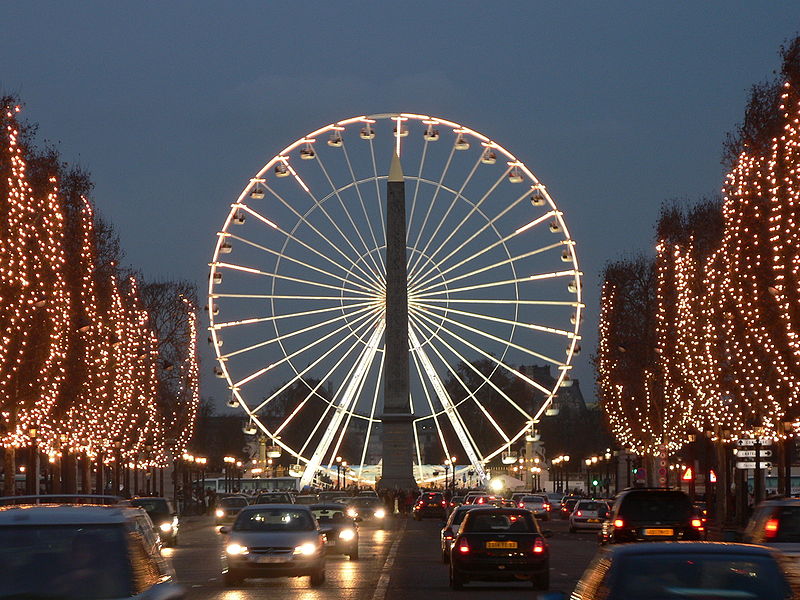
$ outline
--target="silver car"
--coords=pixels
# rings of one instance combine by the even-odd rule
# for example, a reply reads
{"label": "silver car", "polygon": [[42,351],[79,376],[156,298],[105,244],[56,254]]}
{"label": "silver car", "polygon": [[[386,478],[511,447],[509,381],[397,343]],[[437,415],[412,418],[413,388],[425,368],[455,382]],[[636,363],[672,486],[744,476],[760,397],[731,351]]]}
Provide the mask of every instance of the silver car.
{"label": "silver car", "polygon": [[320,585],[325,582],[325,537],[308,505],[274,504],[250,506],[241,510],[232,527],[223,526],[220,531],[226,538],[223,556],[223,578],[226,586],[239,585],[245,578],[290,577],[309,576],[312,587]]}
{"label": "silver car", "polygon": [[0,507],[0,560],[3,576],[0,580],[0,598],[56,598],[64,600],[107,600],[124,598],[144,600],[176,600],[185,598],[185,590],[173,582],[174,572],[166,559],[161,556],[161,545],[148,514],[143,509],[121,506],[48,504],[44,505],[17,505]]}
{"label": "silver car", "polygon": [[602,525],[608,516],[609,508],[606,503],[598,500],[587,500],[578,500],[569,518],[569,532],[574,533],[581,529],[592,529],[597,530],[602,529]]}

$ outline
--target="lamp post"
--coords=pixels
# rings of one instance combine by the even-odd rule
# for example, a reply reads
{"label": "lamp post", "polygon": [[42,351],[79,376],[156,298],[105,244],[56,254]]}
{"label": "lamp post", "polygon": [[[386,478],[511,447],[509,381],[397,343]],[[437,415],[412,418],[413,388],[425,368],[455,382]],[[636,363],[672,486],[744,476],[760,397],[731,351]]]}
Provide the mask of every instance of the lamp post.
{"label": "lamp post", "polygon": [[38,496],[40,493],[39,485],[40,475],[40,460],[38,448],[37,433],[38,433],[36,427],[30,427],[28,432],[31,440],[31,465],[28,465],[32,467],[32,494]]}
{"label": "lamp post", "polygon": [[443,462],[444,465],[445,475],[444,489],[447,490],[449,487],[449,482],[448,475],[450,464],[451,462],[449,458],[445,458]]}
{"label": "lamp post", "polygon": [[341,456],[337,456],[335,460],[336,460],[337,466],[337,478],[336,489],[339,490],[341,489],[340,485],[341,477],[341,468],[342,458]]}

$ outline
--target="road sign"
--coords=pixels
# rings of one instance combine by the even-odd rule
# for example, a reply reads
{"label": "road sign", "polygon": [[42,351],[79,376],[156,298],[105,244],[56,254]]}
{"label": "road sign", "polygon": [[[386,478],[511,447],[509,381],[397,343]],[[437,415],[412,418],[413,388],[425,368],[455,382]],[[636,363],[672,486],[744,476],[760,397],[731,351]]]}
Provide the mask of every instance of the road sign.
{"label": "road sign", "polygon": [[[739,450],[735,453],[737,458],[756,458],[756,450]],[[767,458],[772,456],[772,451],[768,449],[763,449],[759,451],[759,458]]]}
{"label": "road sign", "polygon": [[709,471],[709,483],[717,483],[717,476],[714,470],[713,469]]}
{"label": "road sign", "polygon": [[[756,465],[755,461],[751,462],[747,461],[747,462],[742,461],[736,463],[736,468],[741,469],[755,469]],[[768,469],[772,467],[772,464],[769,462],[760,462],[760,469]]]}
{"label": "road sign", "polygon": [[[736,445],[740,447],[749,446],[754,446],[756,443],[756,439],[740,439],[736,441]],[[758,439],[762,446],[768,446],[772,445],[772,438],[764,437]]]}
{"label": "road sign", "polygon": [[691,467],[687,467],[681,477],[682,481],[692,481],[694,477],[693,471]]}

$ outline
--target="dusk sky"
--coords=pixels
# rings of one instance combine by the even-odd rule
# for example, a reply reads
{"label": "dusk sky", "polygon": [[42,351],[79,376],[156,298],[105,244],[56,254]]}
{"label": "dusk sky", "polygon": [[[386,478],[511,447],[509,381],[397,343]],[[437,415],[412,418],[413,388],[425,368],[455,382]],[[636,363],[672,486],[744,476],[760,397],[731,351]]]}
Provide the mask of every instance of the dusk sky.
{"label": "dusk sky", "polygon": [[[750,86],[769,77],[779,64],[778,46],[800,30],[800,3],[795,2],[406,2],[161,2],[157,3],[25,2],[3,5],[0,92],[19,94],[26,106],[25,117],[39,124],[39,139],[56,142],[66,160],[79,163],[93,174],[96,206],[118,229],[129,264],[149,278],[183,278],[196,281],[202,297],[214,243],[229,207],[253,173],[290,142],[323,125],[355,115],[401,111],[435,115],[465,124],[497,140],[527,164],[548,188],[570,226],[582,268],[588,309],[584,326],[584,351],[577,359],[575,372],[589,401],[594,397],[591,357],[596,339],[600,271],[607,260],[653,247],[653,228],[662,200],[715,194],[722,183],[721,142],[741,119]],[[224,397],[225,391],[210,374],[213,364],[204,342],[203,394]]]}

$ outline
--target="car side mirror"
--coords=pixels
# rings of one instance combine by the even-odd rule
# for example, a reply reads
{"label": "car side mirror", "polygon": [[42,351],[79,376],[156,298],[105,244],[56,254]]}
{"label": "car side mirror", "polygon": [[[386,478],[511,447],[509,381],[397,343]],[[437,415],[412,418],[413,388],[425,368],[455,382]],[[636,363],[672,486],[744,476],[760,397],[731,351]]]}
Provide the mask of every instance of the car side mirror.
{"label": "car side mirror", "polygon": [[227,535],[230,533],[231,529],[229,526],[223,526],[219,528],[219,533],[223,535]]}
{"label": "car side mirror", "polygon": [[566,595],[562,592],[546,592],[537,595],[537,600],[566,600]]}
{"label": "car side mirror", "polygon": [[553,531],[548,529],[544,529],[546,530],[542,530],[542,534],[545,538],[549,538],[553,537]]}

